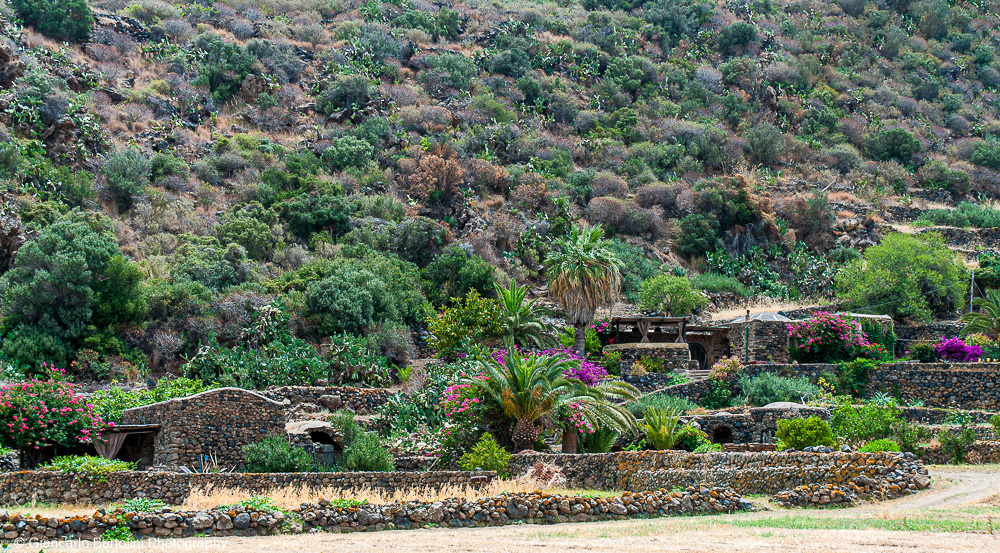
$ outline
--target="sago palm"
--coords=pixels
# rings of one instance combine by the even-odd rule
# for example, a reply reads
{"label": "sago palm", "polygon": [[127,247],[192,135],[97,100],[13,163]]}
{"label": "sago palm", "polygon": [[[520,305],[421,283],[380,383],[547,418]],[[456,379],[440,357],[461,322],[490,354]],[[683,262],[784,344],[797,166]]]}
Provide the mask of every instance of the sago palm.
{"label": "sago palm", "polygon": [[494,284],[497,294],[497,299],[501,309],[501,325],[505,338],[512,340],[517,344],[524,346],[530,343],[542,348],[551,342],[550,331],[552,327],[543,320],[543,316],[547,315],[549,310],[536,304],[537,299],[527,300],[528,286],[520,286],[512,279],[508,287],[504,288],[498,284]]}
{"label": "sago palm", "polygon": [[1000,289],[990,289],[985,292],[985,298],[977,298],[973,300],[973,306],[979,308],[979,312],[975,312],[963,314],[959,319],[966,324],[960,333],[964,336],[971,333],[983,333],[995,338],[1000,336]]}
{"label": "sago palm", "polygon": [[584,416],[595,423],[603,423],[626,429],[635,429],[635,420],[627,410],[613,402],[634,398],[638,392],[630,385],[619,382],[606,382],[590,389],[577,379],[566,377],[564,373],[578,367],[579,360],[571,360],[557,356],[522,355],[509,346],[508,352],[501,362],[492,358],[481,360],[479,365],[484,378],[465,377],[463,381],[481,390],[486,399],[500,406],[505,414],[517,421],[511,437],[516,451],[531,449],[538,434],[537,424],[540,420],[550,419],[559,411],[574,403],[579,404]]}
{"label": "sago palm", "polygon": [[678,414],[672,410],[665,408],[647,408],[643,413],[643,421],[640,425],[648,443],[657,450],[669,450],[675,445],[678,439],[677,430],[678,432],[680,418]]}
{"label": "sago palm", "polygon": [[585,356],[585,340],[587,326],[591,324],[599,307],[610,302],[620,290],[622,263],[610,248],[610,241],[603,238],[603,230],[599,227],[574,227],[569,237],[555,243],[556,249],[549,253],[545,261],[550,293],[562,306],[568,317],[568,321],[574,328],[575,348],[580,356]]}

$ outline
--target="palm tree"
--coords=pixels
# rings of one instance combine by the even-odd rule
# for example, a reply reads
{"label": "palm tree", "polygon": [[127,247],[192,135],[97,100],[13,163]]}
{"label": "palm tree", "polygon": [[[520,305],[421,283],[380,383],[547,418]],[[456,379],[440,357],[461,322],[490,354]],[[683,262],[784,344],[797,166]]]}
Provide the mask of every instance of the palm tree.
{"label": "palm tree", "polygon": [[528,286],[517,286],[516,281],[512,279],[507,288],[494,284],[501,310],[501,327],[505,337],[522,346],[531,343],[538,347],[543,347],[551,342],[549,334],[551,326],[543,321],[542,317],[550,311],[542,306],[536,305],[537,298],[526,302]]}
{"label": "palm tree", "polygon": [[658,450],[669,450],[675,445],[679,437],[677,432],[680,428],[680,415],[668,408],[659,408],[649,407],[643,411],[643,422],[639,425],[649,444]]}
{"label": "palm tree", "polygon": [[963,336],[972,333],[983,333],[995,337],[1000,336],[1000,289],[988,289],[985,293],[986,298],[977,298],[973,300],[973,306],[981,308],[979,312],[967,313],[960,316],[960,321],[966,323],[961,332]]}
{"label": "palm tree", "polygon": [[[520,354],[509,344],[506,355],[502,362],[493,358],[483,359],[478,363],[485,378],[463,377],[463,382],[480,389],[489,400],[501,406],[506,415],[516,420],[512,435],[515,451],[530,450],[538,436],[537,422],[552,418],[558,411],[567,409],[572,404],[579,404],[578,411],[593,424],[605,423],[623,429],[635,430],[636,426],[635,418],[621,405],[615,402],[634,400],[638,393],[634,387],[622,382],[607,381],[590,388],[577,379],[566,377],[564,373],[578,366],[579,360],[572,360],[557,356]],[[575,438],[571,444],[575,452]]]}
{"label": "palm tree", "polygon": [[611,301],[620,288],[622,264],[610,248],[610,241],[603,238],[603,230],[599,227],[574,227],[569,237],[556,242],[557,249],[549,254],[545,261],[549,282],[549,292],[562,305],[575,332],[575,348],[581,357],[585,356],[586,327],[593,322],[597,308]]}

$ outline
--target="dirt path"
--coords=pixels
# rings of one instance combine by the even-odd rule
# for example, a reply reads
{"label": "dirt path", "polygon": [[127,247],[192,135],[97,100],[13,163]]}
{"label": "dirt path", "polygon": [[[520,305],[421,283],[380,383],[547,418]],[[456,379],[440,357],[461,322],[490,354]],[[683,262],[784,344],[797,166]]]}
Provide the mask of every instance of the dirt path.
{"label": "dirt path", "polygon": [[895,511],[912,511],[920,509],[962,508],[980,504],[987,499],[1000,494],[1000,473],[972,471],[951,470],[949,471],[932,471],[933,482],[931,487],[915,495],[899,500],[884,504]]}

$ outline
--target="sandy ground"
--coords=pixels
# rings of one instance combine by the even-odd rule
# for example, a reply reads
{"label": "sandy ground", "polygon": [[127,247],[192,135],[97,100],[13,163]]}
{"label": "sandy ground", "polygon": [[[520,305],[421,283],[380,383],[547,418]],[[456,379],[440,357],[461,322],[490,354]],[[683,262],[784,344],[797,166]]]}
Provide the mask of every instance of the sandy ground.
{"label": "sandy ground", "polygon": [[[863,553],[871,552],[958,553],[1000,553],[1000,477],[999,471],[969,470],[942,467],[932,469],[933,487],[906,499],[848,509],[776,511],[707,517],[673,518],[543,526],[521,525],[507,527],[455,530],[443,529],[345,534],[323,534],[246,538],[199,538],[131,543],[94,543],[80,542],[15,546],[10,551],[55,553],[81,550],[162,553],[184,551],[268,553],[289,552],[395,552],[418,553],[443,551],[456,552],[551,552],[574,551],[628,553],[655,552],[714,553],[742,552]],[[920,532],[912,531],[787,529],[787,518],[800,518],[903,521],[921,519],[997,520],[997,535],[986,532]],[[756,527],[733,526],[742,522],[753,522]],[[768,527],[767,519],[775,519],[775,527]]]}

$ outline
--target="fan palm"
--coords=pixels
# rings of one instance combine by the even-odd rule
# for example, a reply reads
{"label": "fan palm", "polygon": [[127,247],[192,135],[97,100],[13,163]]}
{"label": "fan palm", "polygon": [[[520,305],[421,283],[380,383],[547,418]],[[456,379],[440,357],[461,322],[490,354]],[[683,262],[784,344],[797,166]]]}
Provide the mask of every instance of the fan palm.
{"label": "fan palm", "polygon": [[985,298],[977,298],[973,300],[973,306],[978,307],[981,311],[963,314],[959,319],[966,324],[960,333],[964,336],[971,333],[983,333],[995,337],[1000,336],[1000,289],[988,289],[985,293]]}
{"label": "fan palm", "polygon": [[610,248],[610,241],[603,238],[603,230],[599,227],[584,226],[580,227],[575,226],[569,236],[555,243],[556,249],[548,255],[545,261],[550,293],[562,306],[568,317],[568,322],[574,327],[575,349],[581,357],[585,355],[586,327],[591,324],[599,307],[611,301],[620,288],[622,263]]}
{"label": "fan palm", "polygon": [[579,361],[556,356],[522,355],[509,346],[508,353],[502,361],[492,358],[480,360],[480,369],[485,378],[464,377],[463,381],[481,390],[486,399],[502,407],[504,413],[516,421],[511,437],[516,451],[531,449],[538,436],[537,424],[540,420],[553,418],[557,411],[568,409],[570,404],[578,404],[577,410],[593,424],[607,424],[620,429],[635,430],[635,418],[623,407],[615,402],[634,400],[637,394],[635,388],[623,382],[606,381],[597,386],[589,388],[577,379],[566,377],[564,373],[578,367]]}
{"label": "fan palm", "polygon": [[552,341],[549,333],[551,325],[544,322],[542,318],[549,310],[536,304],[538,298],[527,301],[528,286],[520,286],[512,279],[508,287],[504,288],[498,284],[494,284],[497,294],[497,299],[501,309],[501,320],[500,324],[505,337],[522,346],[530,343],[541,348]]}
{"label": "fan palm", "polygon": [[679,427],[680,416],[674,411],[667,408],[647,408],[643,413],[643,421],[640,426],[649,444],[658,450],[669,450],[675,445],[679,437],[677,433]]}

